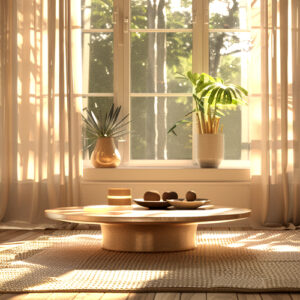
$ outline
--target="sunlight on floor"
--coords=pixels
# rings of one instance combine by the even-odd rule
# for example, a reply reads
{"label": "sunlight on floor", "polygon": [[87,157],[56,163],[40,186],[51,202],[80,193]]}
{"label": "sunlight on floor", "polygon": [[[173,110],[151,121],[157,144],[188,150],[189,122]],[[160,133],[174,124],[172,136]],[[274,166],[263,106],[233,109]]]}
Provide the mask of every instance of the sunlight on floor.
{"label": "sunlight on floor", "polygon": [[222,247],[232,248],[236,248],[243,247],[250,250],[262,251],[279,252],[292,252],[294,253],[299,252],[300,254],[299,233],[295,237],[291,236],[287,239],[285,235],[285,232],[275,233],[267,236],[265,232],[254,233],[249,236],[246,232],[243,235],[241,232],[237,233],[219,232],[221,233],[203,233],[198,236],[198,245],[214,245]]}

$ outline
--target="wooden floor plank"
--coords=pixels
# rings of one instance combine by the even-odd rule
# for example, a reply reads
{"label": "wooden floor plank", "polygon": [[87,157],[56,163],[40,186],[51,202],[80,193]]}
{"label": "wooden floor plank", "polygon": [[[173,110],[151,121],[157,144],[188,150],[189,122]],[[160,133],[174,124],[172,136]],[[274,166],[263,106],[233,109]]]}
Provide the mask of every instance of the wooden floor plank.
{"label": "wooden floor plank", "polygon": [[52,293],[50,297],[46,299],[49,300],[74,300],[76,298],[77,294],[78,293]]}
{"label": "wooden floor plank", "polygon": [[3,235],[4,236],[11,233],[19,231],[22,231],[19,229],[1,229],[0,232],[0,237],[1,239]]}
{"label": "wooden floor plank", "polygon": [[154,300],[180,300],[180,293],[156,293],[155,296]]}
{"label": "wooden floor plank", "polygon": [[235,293],[207,293],[207,300],[237,300],[238,298],[237,299],[237,294]]}
{"label": "wooden floor plank", "polygon": [[0,243],[0,251],[4,251],[4,250],[22,245],[25,241],[37,239],[39,237],[44,234],[44,231],[38,230],[39,231],[35,230],[28,231],[23,230],[21,231],[20,231],[12,237],[11,235],[10,238]]}
{"label": "wooden floor plank", "polygon": [[75,298],[74,300],[99,300],[103,297],[104,293],[78,293]]}
{"label": "wooden floor plank", "polygon": [[25,230],[27,231],[21,231],[15,236],[11,238],[4,242],[26,241],[30,240],[35,239],[43,235],[44,235],[44,231],[38,230],[33,230],[29,231]]}
{"label": "wooden floor plank", "polygon": [[24,293],[20,294],[4,294],[0,296],[0,300],[7,300],[5,299],[14,300],[42,300],[49,299],[52,293]]}
{"label": "wooden floor plank", "polygon": [[181,296],[180,300],[206,300],[206,293],[182,293]]}
{"label": "wooden floor plank", "polygon": [[292,299],[293,300],[300,300],[300,293],[291,293],[290,295]]}
{"label": "wooden floor plank", "polygon": [[16,300],[25,299],[21,297],[23,295],[13,294],[1,294],[0,296],[0,300],[12,299]]}
{"label": "wooden floor plank", "polygon": [[127,300],[129,295],[128,293],[104,293],[104,294],[101,299],[102,300]]}
{"label": "wooden floor plank", "polygon": [[35,238],[45,234],[45,231],[43,230],[16,230],[12,232],[9,229],[9,234],[6,235],[1,237],[0,241],[1,245],[3,243],[17,241],[25,241],[29,239]]}
{"label": "wooden floor plank", "polygon": [[264,293],[259,294],[261,295],[262,300],[291,300],[291,298],[289,294],[287,293],[268,293],[266,294]]}
{"label": "wooden floor plank", "polygon": [[25,231],[22,230],[7,230],[5,231],[0,233],[0,243],[4,242],[18,235],[23,232]]}
{"label": "wooden floor plank", "polygon": [[26,298],[24,299],[29,300],[45,300],[50,298],[53,294],[54,293],[28,293],[27,295],[26,293]]}
{"label": "wooden floor plank", "polygon": [[261,300],[261,298],[260,294],[256,293],[239,293],[237,294],[238,300]]}
{"label": "wooden floor plank", "polygon": [[155,293],[130,293],[128,299],[129,300],[154,300],[155,296]]}

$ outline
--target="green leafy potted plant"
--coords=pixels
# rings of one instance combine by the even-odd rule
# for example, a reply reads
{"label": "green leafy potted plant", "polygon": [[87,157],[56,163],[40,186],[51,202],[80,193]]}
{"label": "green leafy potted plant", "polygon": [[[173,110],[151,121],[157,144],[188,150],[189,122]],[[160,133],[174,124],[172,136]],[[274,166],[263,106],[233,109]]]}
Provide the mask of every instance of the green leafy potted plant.
{"label": "green leafy potted plant", "polygon": [[193,97],[195,105],[193,110],[187,114],[185,119],[179,121],[174,124],[174,126],[168,130],[176,135],[175,128],[181,123],[192,122],[191,117],[195,112],[198,131],[198,159],[201,167],[208,168],[217,168],[224,157],[224,142],[223,129],[220,125],[220,118],[224,115],[224,111],[230,109],[234,109],[238,106],[247,103],[244,99],[248,94],[247,90],[240,86],[235,84],[225,84],[221,78],[211,76],[205,73],[196,73],[188,72],[182,77],[189,80],[193,86]]}
{"label": "green leafy potted plant", "polygon": [[127,121],[129,114],[128,114],[121,118],[119,118],[121,106],[115,107],[113,103],[108,112],[103,113],[100,107],[89,108],[85,109],[86,115],[82,115],[89,143],[86,148],[94,147],[91,157],[91,161],[94,167],[99,168],[108,168],[117,167],[121,161],[121,157],[119,152],[114,143],[114,139],[122,136],[128,133],[127,128],[129,121]]}

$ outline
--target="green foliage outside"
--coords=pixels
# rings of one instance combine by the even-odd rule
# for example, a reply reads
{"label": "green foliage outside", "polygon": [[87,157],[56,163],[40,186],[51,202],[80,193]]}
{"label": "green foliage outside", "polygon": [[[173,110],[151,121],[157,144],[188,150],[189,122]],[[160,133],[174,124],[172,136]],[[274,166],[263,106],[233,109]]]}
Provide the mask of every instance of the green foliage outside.
{"label": "green foliage outside", "polygon": [[[177,72],[183,72],[186,67],[192,68],[192,33],[142,33],[138,32],[131,35],[131,72],[132,92],[139,93],[150,93],[154,92],[165,93],[183,93],[193,91],[187,83],[177,79]],[[192,97],[157,98],[149,97],[147,98],[132,98],[131,103],[132,130],[131,135],[131,144],[135,146],[131,148],[131,157],[135,159],[164,159],[164,150],[162,145],[166,144],[168,159],[190,159],[192,151],[192,131],[190,126],[185,126],[181,131],[181,139],[167,136],[167,129],[183,111],[187,112],[192,106]],[[149,28],[185,28],[191,25],[191,10],[171,12],[171,2],[159,2],[157,7],[153,7],[150,1],[134,0],[131,7],[131,26],[136,29]],[[190,8],[191,0],[185,0],[180,4],[185,8]],[[157,106],[158,116],[155,116],[155,101]],[[154,145],[157,134],[158,146]],[[158,128],[154,125],[156,117]],[[165,17],[162,12],[164,7],[166,15]],[[166,73],[166,85],[163,79]],[[166,113],[166,120],[162,119]],[[153,69],[156,63],[157,69]]]}

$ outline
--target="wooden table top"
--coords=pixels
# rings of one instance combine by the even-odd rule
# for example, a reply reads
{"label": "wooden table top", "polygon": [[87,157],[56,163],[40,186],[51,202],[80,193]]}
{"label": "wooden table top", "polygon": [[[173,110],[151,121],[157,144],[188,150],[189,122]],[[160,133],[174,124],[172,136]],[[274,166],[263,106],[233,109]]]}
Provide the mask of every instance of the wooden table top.
{"label": "wooden table top", "polygon": [[180,210],[172,209],[154,210],[141,207],[136,205],[128,206],[118,206],[98,205],[96,206],[70,207],[65,207],[45,210],[46,216],[52,219],[63,221],[79,223],[95,223],[99,224],[104,223],[156,223],[201,223],[222,222],[246,218],[251,214],[251,209],[245,208],[234,208],[206,205],[200,208],[191,210]]}

